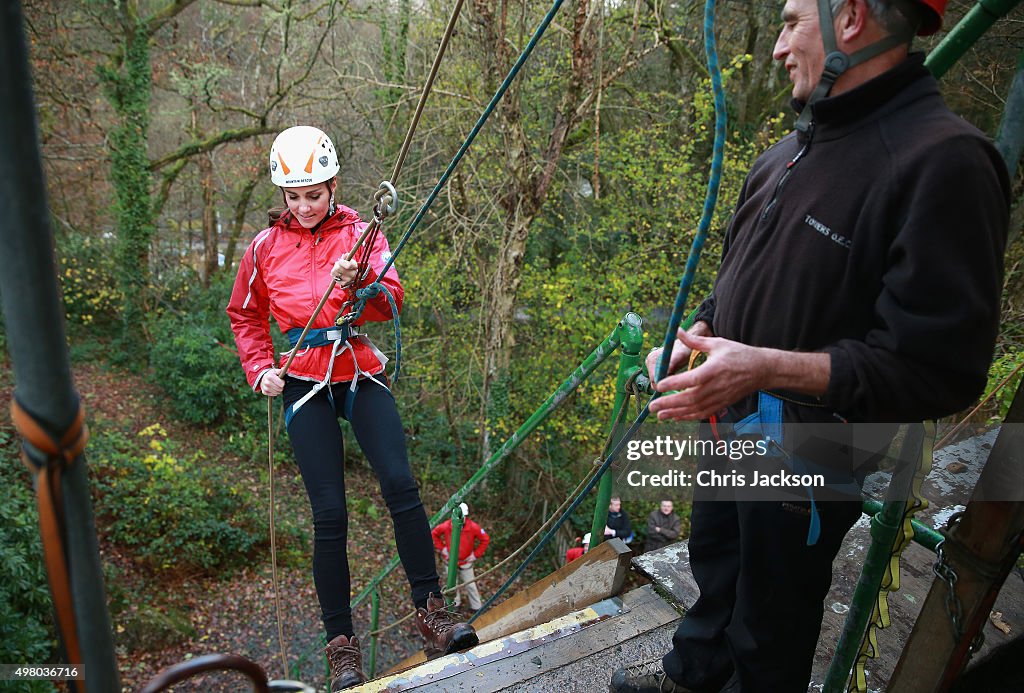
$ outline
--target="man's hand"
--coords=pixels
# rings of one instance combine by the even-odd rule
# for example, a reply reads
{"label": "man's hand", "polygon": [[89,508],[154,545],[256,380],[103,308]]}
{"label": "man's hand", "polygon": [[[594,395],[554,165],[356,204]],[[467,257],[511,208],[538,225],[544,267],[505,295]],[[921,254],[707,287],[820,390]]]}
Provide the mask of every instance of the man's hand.
{"label": "man's hand", "polygon": [[616,533],[615,534],[615,530],[611,529],[610,527],[606,526],[603,531],[604,536],[609,536],[614,537]]}
{"label": "man's hand", "polygon": [[284,386],[284,382],[280,376],[282,369],[271,369],[262,375],[260,382],[260,389],[263,394],[269,397],[275,397],[281,394]]}
{"label": "man's hand", "polygon": [[654,385],[658,392],[681,391],[658,399],[651,403],[650,408],[660,419],[672,419],[701,420],[715,414],[749,394],[762,389],[784,388],[815,396],[824,394],[827,389],[831,370],[830,356],[825,353],[802,353],[750,346],[723,338],[698,336],[680,331],[679,339],[686,348],[706,353],[707,359],[703,364],[689,371],[668,376]]}
{"label": "man's hand", "polygon": [[[680,336],[686,334],[692,334],[700,336],[710,336],[712,329],[704,322],[696,322],[688,333],[682,329],[678,330],[677,337],[673,344],[672,351],[666,375],[674,374],[682,365],[687,363],[691,354],[691,349],[685,343],[680,340]],[[656,382],[658,366],[661,360],[664,348],[658,347],[648,353],[645,362],[651,382]]]}

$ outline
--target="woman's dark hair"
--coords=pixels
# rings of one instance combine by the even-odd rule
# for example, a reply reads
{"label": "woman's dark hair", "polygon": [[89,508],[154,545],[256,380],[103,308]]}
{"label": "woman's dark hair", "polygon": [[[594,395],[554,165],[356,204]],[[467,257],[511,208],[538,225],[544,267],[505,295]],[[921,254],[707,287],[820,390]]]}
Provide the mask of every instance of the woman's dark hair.
{"label": "woman's dark hair", "polygon": [[274,226],[288,211],[288,207],[273,207],[268,210],[268,226]]}

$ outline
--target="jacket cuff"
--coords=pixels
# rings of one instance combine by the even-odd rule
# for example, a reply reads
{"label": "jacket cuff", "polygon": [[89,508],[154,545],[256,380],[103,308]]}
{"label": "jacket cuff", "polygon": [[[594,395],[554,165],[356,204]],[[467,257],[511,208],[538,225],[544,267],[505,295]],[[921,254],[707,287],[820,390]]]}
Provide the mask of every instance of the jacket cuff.
{"label": "jacket cuff", "polygon": [[272,370],[273,366],[267,366],[257,375],[253,382],[252,386],[253,392],[259,392],[260,383],[265,374],[271,370]]}
{"label": "jacket cuff", "polygon": [[852,362],[846,350],[839,346],[831,346],[822,351],[830,356],[830,374],[827,389],[822,399],[825,404],[839,412],[848,411],[854,398],[856,378]]}

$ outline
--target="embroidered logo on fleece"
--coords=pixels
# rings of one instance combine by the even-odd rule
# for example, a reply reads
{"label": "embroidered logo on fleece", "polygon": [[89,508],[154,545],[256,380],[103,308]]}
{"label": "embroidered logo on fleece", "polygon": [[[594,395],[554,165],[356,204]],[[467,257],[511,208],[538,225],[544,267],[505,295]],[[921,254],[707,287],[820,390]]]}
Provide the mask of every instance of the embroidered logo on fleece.
{"label": "embroidered logo on fleece", "polygon": [[847,249],[851,248],[852,244],[852,240],[841,234],[835,232],[829,227],[809,214],[804,219],[806,224],[828,239]]}

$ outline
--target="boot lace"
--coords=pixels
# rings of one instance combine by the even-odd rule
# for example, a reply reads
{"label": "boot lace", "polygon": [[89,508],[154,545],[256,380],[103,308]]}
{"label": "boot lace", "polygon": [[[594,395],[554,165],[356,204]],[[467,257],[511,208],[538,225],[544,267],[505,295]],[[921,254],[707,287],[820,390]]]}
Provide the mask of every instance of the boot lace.
{"label": "boot lace", "polygon": [[450,616],[450,612],[445,608],[441,608],[431,612],[426,613],[423,620],[425,625],[434,633],[438,635],[442,635],[453,629],[455,625]]}
{"label": "boot lace", "polygon": [[646,678],[653,679],[653,683],[660,689],[667,679],[667,675],[663,668],[661,656],[652,659],[627,666],[626,671],[631,678],[641,679]]}
{"label": "boot lace", "polygon": [[360,650],[358,646],[350,645],[332,646],[327,648],[327,655],[330,665],[333,678],[337,678],[342,672],[349,670],[359,670],[361,658]]}

